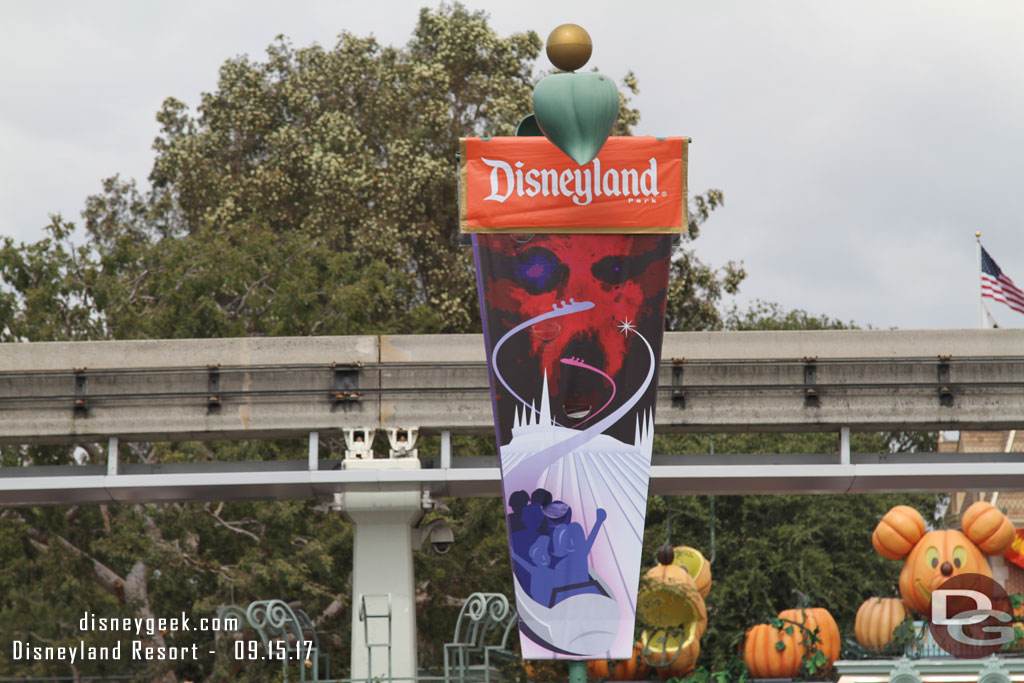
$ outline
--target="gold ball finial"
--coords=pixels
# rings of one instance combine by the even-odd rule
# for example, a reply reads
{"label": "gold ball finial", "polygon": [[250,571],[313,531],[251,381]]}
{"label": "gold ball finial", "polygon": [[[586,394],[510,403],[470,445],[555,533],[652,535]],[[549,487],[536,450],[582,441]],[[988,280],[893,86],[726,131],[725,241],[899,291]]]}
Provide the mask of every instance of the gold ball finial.
{"label": "gold ball finial", "polygon": [[592,41],[587,31],[577,24],[567,23],[557,27],[549,34],[546,44],[546,53],[549,59],[556,68],[569,72],[575,71],[586,64],[592,53]]}
{"label": "gold ball finial", "polygon": [[980,231],[976,231],[975,233],[976,237],[980,237]]}

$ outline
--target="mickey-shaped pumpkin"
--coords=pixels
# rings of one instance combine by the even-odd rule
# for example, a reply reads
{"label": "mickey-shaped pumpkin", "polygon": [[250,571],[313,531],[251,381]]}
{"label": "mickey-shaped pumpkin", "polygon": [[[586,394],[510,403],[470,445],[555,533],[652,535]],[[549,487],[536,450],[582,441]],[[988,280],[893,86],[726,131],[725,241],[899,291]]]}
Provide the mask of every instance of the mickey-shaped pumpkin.
{"label": "mickey-shaped pumpkin", "polygon": [[1006,515],[989,503],[980,501],[970,506],[961,517],[963,532],[951,529],[925,531],[925,521],[915,509],[904,505],[894,507],[885,514],[873,533],[872,542],[876,550],[886,558],[897,560],[906,558],[899,582],[902,599],[908,607],[924,615],[930,614],[931,593],[952,576],[965,573],[979,574],[992,578],[992,572],[983,554],[1001,555],[1008,550],[1015,536],[1015,528]]}

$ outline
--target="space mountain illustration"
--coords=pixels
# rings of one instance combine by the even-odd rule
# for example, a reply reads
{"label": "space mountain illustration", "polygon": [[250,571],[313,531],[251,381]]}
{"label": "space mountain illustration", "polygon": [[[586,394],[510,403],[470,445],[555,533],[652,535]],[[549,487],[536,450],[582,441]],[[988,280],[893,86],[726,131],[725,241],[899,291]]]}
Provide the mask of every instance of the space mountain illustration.
{"label": "space mountain illustration", "polygon": [[490,374],[522,650],[526,659],[629,658],[633,648],[633,631],[652,448],[655,401],[671,243],[669,235],[530,235],[480,234],[473,237]]}

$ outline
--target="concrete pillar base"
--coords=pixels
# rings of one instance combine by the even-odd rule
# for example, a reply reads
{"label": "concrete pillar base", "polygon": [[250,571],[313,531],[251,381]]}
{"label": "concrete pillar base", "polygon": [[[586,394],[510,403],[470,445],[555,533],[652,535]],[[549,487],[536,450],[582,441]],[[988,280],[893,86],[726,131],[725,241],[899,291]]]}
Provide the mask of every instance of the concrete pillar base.
{"label": "concrete pillar base", "polygon": [[[365,492],[345,492],[340,500],[345,514],[356,524],[354,541],[351,655],[351,679],[363,679],[388,676],[388,647],[372,647],[372,662],[368,660],[366,624],[361,621],[359,612],[363,596],[391,595],[391,622],[384,618],[370,618],[368,632],[371,645],[390,642],[390,674],[396,678],[411,678],[417,673],[415,606],[412,553],[412,526],[423,516],[420,487],[416,485],[400,490]],[[367,598],[367,608],[372,615],[385,612],[386,598]]]}

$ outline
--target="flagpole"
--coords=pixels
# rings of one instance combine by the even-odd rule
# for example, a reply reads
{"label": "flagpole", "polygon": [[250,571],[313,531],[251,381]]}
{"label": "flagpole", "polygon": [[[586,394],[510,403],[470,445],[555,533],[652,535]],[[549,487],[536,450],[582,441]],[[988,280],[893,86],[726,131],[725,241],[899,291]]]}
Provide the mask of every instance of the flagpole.
{"label": "flagpole", "polygon": [[975,232],[977,248],[976,250],[977,256],[977,264],[978,270],[977,274],[978,278],[979,308],[979,328],[983,329],[987,328],[987,324],[983,300],[982,279],[981,280],[982,268],[982,247],[980,241],[980,231]]}

